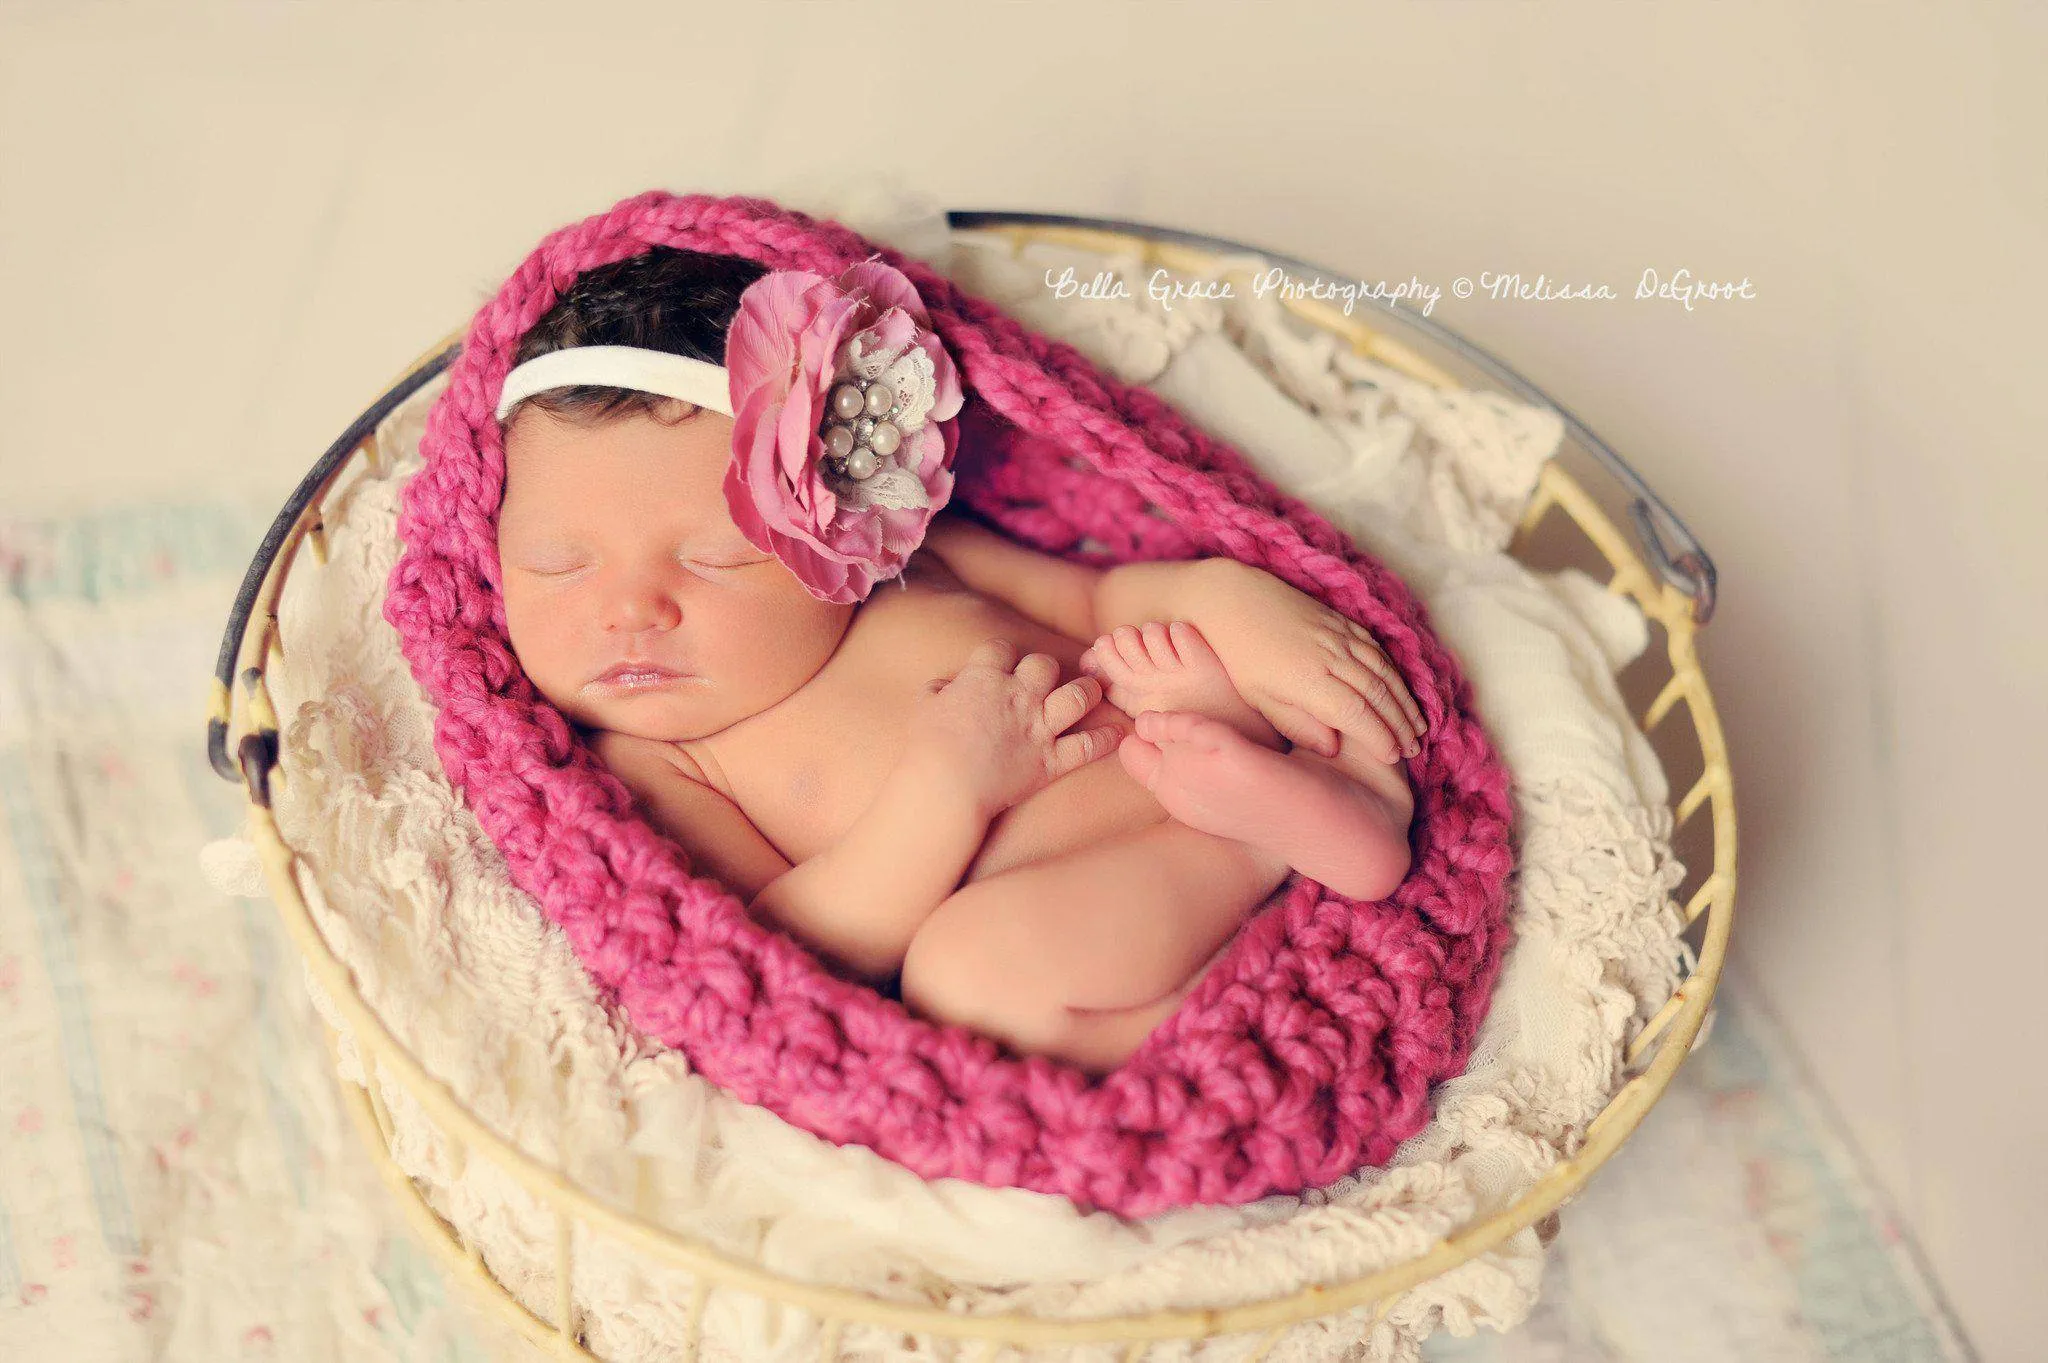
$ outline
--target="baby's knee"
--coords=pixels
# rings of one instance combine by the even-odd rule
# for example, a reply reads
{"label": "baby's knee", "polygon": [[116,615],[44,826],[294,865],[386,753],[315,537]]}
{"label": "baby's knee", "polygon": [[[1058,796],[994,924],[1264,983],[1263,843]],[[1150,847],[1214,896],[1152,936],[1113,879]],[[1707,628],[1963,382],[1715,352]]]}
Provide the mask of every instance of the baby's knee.
{"label": "baby's knee", "polygon": [[912,937],[901,965],[898,979],[900,996],[905,1005],[927,1015],[949,1010],[947,1006],[957,987],[961,966],[968,957],[944,913],[950,899],[941,904]]}
{"label": "baby's knee", "polygon": [[1067,1024],[1068,1013],[1056,990],[1043,987],[1026,966],[1029,944],[1015,936],[1026,925],[978,891],[981,882],[962,889],[940,904],[910,941],[900,975],[901,1000],[907,1007],[934,1021],[957,1024],[1007,1042],[1021,1051],[1034,1051],[1056,1042]]}

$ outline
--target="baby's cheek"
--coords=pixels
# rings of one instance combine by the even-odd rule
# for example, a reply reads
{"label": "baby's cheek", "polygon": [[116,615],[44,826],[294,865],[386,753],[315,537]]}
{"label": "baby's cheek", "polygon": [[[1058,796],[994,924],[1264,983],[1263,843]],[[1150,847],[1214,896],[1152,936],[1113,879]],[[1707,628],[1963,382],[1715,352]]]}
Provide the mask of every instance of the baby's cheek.
{"label": "baby's cheek", "polygon": [[565,677],[582,669],[567,632],[561,629],[561,614],[516,608],[508,597],[507,626],[514,654],[527,678],[551,697]]}

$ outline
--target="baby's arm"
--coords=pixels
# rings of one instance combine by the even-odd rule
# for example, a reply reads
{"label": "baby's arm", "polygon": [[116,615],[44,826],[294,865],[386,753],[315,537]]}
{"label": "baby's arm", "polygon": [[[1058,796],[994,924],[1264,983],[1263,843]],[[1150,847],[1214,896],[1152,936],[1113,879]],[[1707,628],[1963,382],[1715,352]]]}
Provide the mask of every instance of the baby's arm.
{"label": "baby's arm", "polygon": [[674,761],[667,743],[603,732],[592,741],[597,756],[638,798],[652,825],[686,849],[696,874],[717,877],[748,903],[749,915],[844,963],[865,982],[884,982],[896,972],[919,925],[956,887],[984,839],[989,820],[980,816],[973,801],[951,798],[952,782],[907,755],[885,779],[877,798],[835,846],[792,867],[723,794],[690,776]]}
{"label": "baby's arm", "polygon": [[1073,639],[1094,638],[1094,596],[1103,571],[1025,547],[954,511],[939,512],[930,523],[923,547],[973,591],[1006,602],[1024,616]]}
{"label": "baby's arm", "polygon": [[777,877],[752,898],[748,912],[844,963],[864,982],[881,985],[898,972],[913,936],[937,906],[954,892],[984,840],[992,818],[956,792],[950,774],[906,754],[888,774],[874,800],[836,844]]}

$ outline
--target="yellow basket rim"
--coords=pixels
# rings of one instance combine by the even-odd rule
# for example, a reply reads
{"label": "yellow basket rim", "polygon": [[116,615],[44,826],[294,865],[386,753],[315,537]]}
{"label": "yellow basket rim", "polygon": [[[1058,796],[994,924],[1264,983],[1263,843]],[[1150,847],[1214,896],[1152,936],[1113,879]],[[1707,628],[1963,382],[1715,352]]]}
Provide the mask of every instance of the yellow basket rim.
{"label": "yellow basket rim", "polygon": [[[793,1279],[717,1252],[599,1199],[478,1120],[393,1034],[366,1002],[315,922],[297,878],[306,868],[280,834],[270,806],[269,782],[278,758],[278,727],[265,676],[272,653],[281,654],[276,605],[302,544],[323,560],[320,500],[358,456],[375,457],[375,434],[384,417],[444,370],[460,346],[459,328],[417,358],[307,476],[252,564],[214,683],[207,730],[217,769],[244,786],[251,835],[288,933],[351,1030],[371,1083],[348,1111],[374,1117],[365,1134],[391,1135],[374,1078],[379,1067],[391,1073],[449,1136],[495,1157],[522,1186],[557,1211],[559,1279],[567,1284],[568,1227],[579,1220],[695,1274],[698,1307],[713,1281],[808,1311],[832,1328],[852,1322],[983,1341],[990,1359],[997,1345],[1128,1342],[1133,1350],[1150,1341],[1265,1330],[1259,1358],[1289,1325],[1375,1303],[1381,1315],[1399,1294],[1466,1261],[1553,1214],[1619,1148],[1666,1089],[1702,1027],[1725,961],[1735,890],[1735,832],[1732,781],[1716,706],[1695,653],[1697,598],[1648,566],[1586,490],[1553,459],[1544,465],[1520,528],[1526,533],[1552,509],[1562,510],[1610,563],[1610,590],[1627,595],[1665,629],[1674,676],[1642,717],[1646,734],[1684,699],[1705,768],[1678,805],[1673,832],[1701,807],[1712,808],[1715,868],[1684,909],[1688,925],[1704,913],[1708,924],[1692,972],[1627,1048],[1631,1069],[1655,1046],[1649,1065],[1621,1086],[1589,1124],[1582,1144],[1507,1207],[1446,1237],[1425,1254],[1359,1278],[1229,1307],[1075,1319],[1012,1314],[968,1316]],[[976,213],[970,231],[998,229],[1016,242],[1058,241],[1098,250],[1104,241],[1173,269],[1201,265],[1195,242],[1241,254],[1274,254],[1177,231],[1100,219]],[[556,1321],[544,1321],[518,1301],[425,1203],[387,1150],[368,1142],[386,1182],[415,1190],[406,1211],[451,1268],[478,1277],[528,1337],[577,1358],[595,1357],[576,1343],[569,1305],[558,1293]],[[1458,387],[1448,374],[1394,339],[1328,306],[1289,300],[1282,305],[1348,340],[1356,351],[1438,386]],[[232,749],[234,679],[244,695],[242,738]]]}

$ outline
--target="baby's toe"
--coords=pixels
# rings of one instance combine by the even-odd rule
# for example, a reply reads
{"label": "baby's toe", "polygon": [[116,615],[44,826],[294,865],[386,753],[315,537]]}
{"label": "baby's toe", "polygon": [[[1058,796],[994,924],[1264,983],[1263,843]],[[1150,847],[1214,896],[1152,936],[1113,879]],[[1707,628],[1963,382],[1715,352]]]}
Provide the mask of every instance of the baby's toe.
{"label": "baby's toe", "polygon": [[1131,625],[1120,626],[1108,637],[1111,645],[1126,667],[1150,669],[1153,665],[1139,630]]}
{"label": "baby's toe", "polygon": [[1128,773],[1148,790],[1153,788],[1160,774],[1163,763],[1163,755],[1157,747],[1135,734],[1129,734],[1120,742],[1118,755]]}
{"label": "baby's toe", "polygon": [[1165,622],[1151,621],[1143,624],[1140,629],[1140,637],[1151,663],[1158,668],[1178,668],[1182,661],[1176,654]]}
{"label": "baby's toe", "polygon": [[1181,662],[1188,666],[1214,666],[1221,669],[1221,661],[1194,624],[1182,620],[1169,621],[1168,630],[1169,638]]}
{"label": "baby's toe", "polygon": [[1105,635],[1100,638],[1082,655],[1077,664],[1079,668],[1102,679],[1118,678],[1127,674],[1128,669],[1112,639]]}
{"label": "baby's toe", "polygon": [[1138,734],[1155,743],[1170,742],[1191,743],[1200,747],[1215,747],[1223,734],[1231,733],[1227,727],[1196,712],[1147,710],[1139,713],[1135,721]]}

